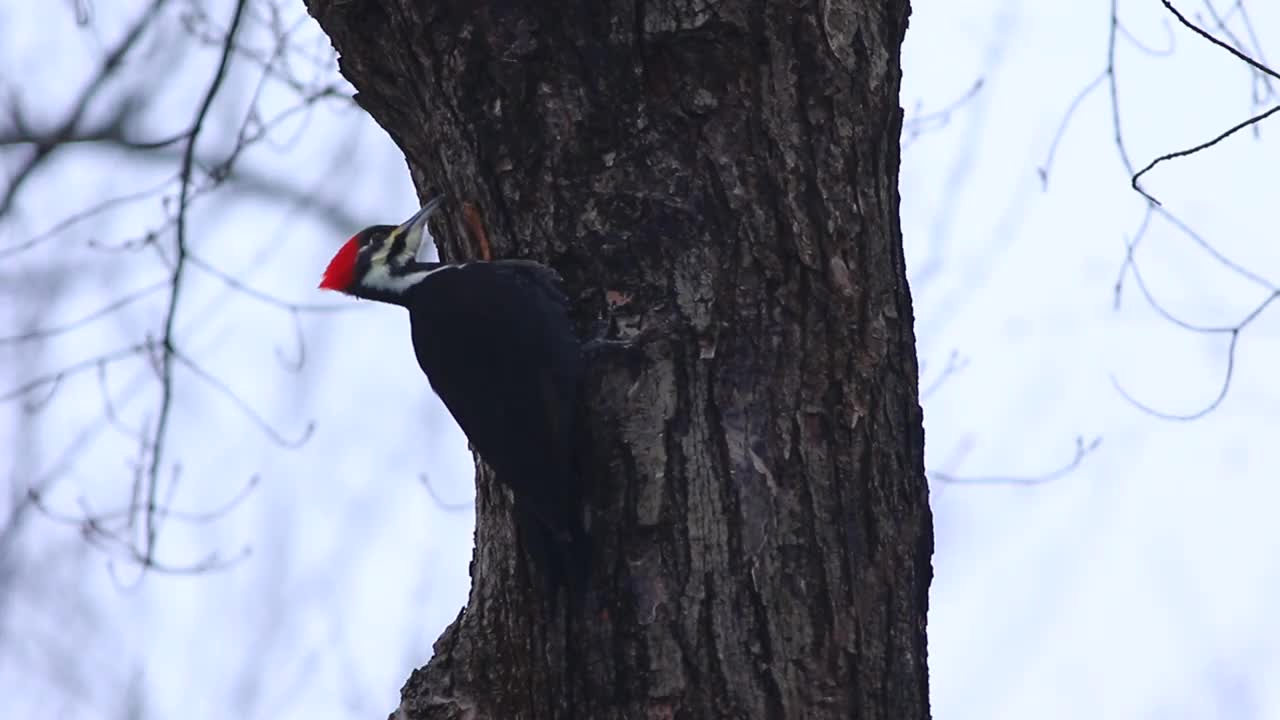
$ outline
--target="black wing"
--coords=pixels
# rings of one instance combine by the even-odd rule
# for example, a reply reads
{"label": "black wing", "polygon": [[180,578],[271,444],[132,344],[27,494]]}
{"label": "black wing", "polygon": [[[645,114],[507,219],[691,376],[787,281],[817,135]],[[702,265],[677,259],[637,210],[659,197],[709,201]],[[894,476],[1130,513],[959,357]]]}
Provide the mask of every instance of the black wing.
{"label": "black wing", "polygon": [[483,460],[515,491],[517,500],[554,530],[576,535],[581,522],[581,492],[572,469],[572,447],[582,361],[580,345],[568,317],[566,300],[558,286],[559,277],[548,267],[528,261],[476,262],[442,269],[424,279],[409,304],[415,353],[431,384]]}

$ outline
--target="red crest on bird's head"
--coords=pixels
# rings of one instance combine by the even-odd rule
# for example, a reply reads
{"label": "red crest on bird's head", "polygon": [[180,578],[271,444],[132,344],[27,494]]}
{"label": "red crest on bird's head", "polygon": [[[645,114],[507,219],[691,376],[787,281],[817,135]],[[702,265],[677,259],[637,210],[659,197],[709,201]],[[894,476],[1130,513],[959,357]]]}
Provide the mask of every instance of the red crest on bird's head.
{"label": "red crest on bird's head", "polygon": [[356,235],[346,242],[333,257],[323,274],[322,279],[318,287],[322,289],[344,291],[351,287],[355,280],[356,264],[360,248],[359,235]]}

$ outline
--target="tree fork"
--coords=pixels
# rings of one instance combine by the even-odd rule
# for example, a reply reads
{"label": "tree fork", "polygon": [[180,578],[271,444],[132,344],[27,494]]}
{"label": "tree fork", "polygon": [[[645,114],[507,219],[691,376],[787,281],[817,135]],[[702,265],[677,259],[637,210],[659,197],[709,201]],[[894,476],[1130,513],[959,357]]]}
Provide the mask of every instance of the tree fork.
{"label": "tree fork", "polygon": [[[544,595],[517,553],[507,494],[483,471],[478,481],[476,542],[469,604],[436,643],[435,656],[406,683],[396,718],[928,718],[925,619],[932,547],[912,318],[898,214],[900,48],[909,10],[907,0],[818,0],[814,2],[619,2],[306,0],[335,46],[360,103],[403,149],[418,188],[437,187],[480,210],[492,256],[538,258],[562,272],[581,327],[608,309],[618,337],[670,326],[623,358],[599,358],[588,382],[580,463],[591,489],[590,516],[596,547],[592,603],[580,609]],[[446,259],[470,258],[476,251],[459,203],[435,231]]]}

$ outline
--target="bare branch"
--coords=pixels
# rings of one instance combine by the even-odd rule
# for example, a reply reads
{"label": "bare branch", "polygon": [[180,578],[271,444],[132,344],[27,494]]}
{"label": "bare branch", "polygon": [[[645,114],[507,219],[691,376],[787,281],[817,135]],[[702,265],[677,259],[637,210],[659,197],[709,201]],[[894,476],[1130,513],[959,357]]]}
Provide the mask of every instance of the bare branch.
{"label": "bare branch", "polygon": [[[1216,145],[1241,130],[1255,125],[1263,120],[1280,111],[1280,104],[1270,109],[1255,115],[1237,124],[1210,140],[1187,149],[1164,154],[1153,160],[1141,170],[1133,174],[1130,167],[1132,188],[1153,204],[1160,205],[1159,201],[1140,186],[1139,178],[1162,162],[1195,154]],[[1222,41],[1190,21],[1176,9],[1169,0],[1161,0],[1163,5],[1173,14],[1180,23],[1215,45],[1227,51],[1260,73],[1278,79],[1280,75],[1229,44]]]}
{"label": "bare branch", "polygon": [[1202,334],[1229,334],[1226,365],[1222,382],[1214,399],[1204,407],[1191,413],[1181,414],[1159,411],[1137,400],[1125,390],[1117,378],[1113,374],[1111,381],[1116,390],[1131,404],[1146,413],[1165,420],[1178,421],[1192,421],[1202,418],[1217,408],[1227,396],[1233,376],[1238,343],[1242,332],[1274,302],[1280,297],[1280,290],[1272,291],[1237,323],[1227,326],[1202,326],[1187,322],[1169,312],[1153,297],[1139,272],[1136,264],[1132,264],[1131,268],[1138,286],[1152,308],[1170,323],[1189,331]]}
{"label": "bare branch", "polygon": [[1252,126],[1280,111],[1280,104],[1268,110],[1249,118],[1235,125],[1212,139],[1187,149],[1164,154],[1153,160],[1131,177],[1131,186],[1146,199],[1157,206],[1162,205],[1159,201],[1140,186],[1139,179],[1145,174],[1159,164],[1166,161],[1191,155],[1212,147],[1241,130]]}
{"label": "bare branch", "polygon": [[1130,159],[1123,137],[1118,96],[1116,65],[1116,40],[1119,29],[1119,22],[1117,12],[1117,6],[1118,0],[1111,0],[1110,7],[1110,20],[1107,51],[1107,63],[1105,71],[1108,81],[1109,94],[1112,119],[1113,139],[1124,167],[1129,175],[1133,174],[1133,165]]}
{"label": "bare branch", "polygon": [[7,147],[33,145],[38,149],[47,148],[49,152],[56,148],[66,146],[109,142],[120,147],[141,151],[161,149],[180,143],[189,137],[189,131],[183,131],[168,137],[152,140],[142,140],[131,136],[124,126],[125,119],[132,114],[133,106],[127,102],[121,102],[113,117],[98,127],[85,130],[56,128],[42,131],[33,130],[18,122],[9,130],[0,134],[0,147]]}
{"label": "bare branch", "polygon": [[230,400],[275,443],[284,448],[297,449],[309,440],[315,429],[315,422],[310,420],[296,439],[287,438],[249,405],[240,395],[236,393],[223,381],[214,376],[188,357],[175,349],[171,349],[165,356],[180,363]]}
{"label": "bare branch", "polygon": [[1134,266],[1134,255],[1137,247],[1145,236],[1157,206],[1147,203],[1143,218],[1132,239],[1126,242],[1126,252],[1113,287],[1113,309],[1120,310],[1123,294],[1124,280],[1129,269]]}
{"label": "bare branch", "polygon": [[443,511],[453,513],[465,511],[474,508],[474,498],[470,501],[454,503],[445,501],[437,492],[433,485],[429,475],[426,473],[419,474],[419,480],[436,506]]}
{"label": "bare branch", "polygon": [[56,386],[69,377],[97,367],[101,363],[111,364],[121,360],[145,354],[152,349],[153,344],[150,341],[130,346],[70,365],[58,371],[41,376],[10,389],[0,394],[0,403],[7,402],[24,396],[39,388],[51,385]]}
{"label": "bare branch", "polygon": [[984,78],[978,78],[971,87],[955,100],[938,110],[921,114],[918,107],[915,115],[904,120],[902,133],[907,136],[902,143],[904,148],[921,135],[927,132],[944,127],[949,124],[953,113],[960,109],[974,99],[982,89],[984,84]]}
{"label": "bare branch", "polygon": [[1280,79],[1280,74],[1252,58],[1228,44],[1223,42],[1190,21],[1177,10],[1169,0],[1161,0],[1162,4],[1174,15],[1179,22],[1213,44],[1224,49],[1259,72],[1276,79]]}
{"label": "bare branch", "polygon": [[112,197],[71,215],[56,224],[48,230],[32,237],[25,241],[0,250],[0,260],[28,251],[41,243],[57,236],[74,225],[97,216],[108,210],[155,196],[162,192],[173,180],[167,180],[163,183],[145,190]]}
{"label": "bare branch", "polygon": [[1242,265],[1228,257],[1220,251],[1202,235],[1193,229],[1179,218],[1160,206],[1154,206],[1154,212],[1178,229],[1181,233],[1200,247],[1222,266],[1242,278],[1267,290],[1273,290],[1277,287],[1276,283]]}
{"label": "bare branch", "polygon": [[96,320],[106,317],[162,289],[168,285],[164,280],[132,292],[89,314],[75,320],[62,324],[30,331],[21,334],[5,337],[0,337],[0,344],[7,344],[27,342],[46,339],[70,332],[85,326]]}
{"label": "bare branch", "polygon": [[285,370],[295,374],[300,373],[305,366],[306,358],[306,343],[301,322],[300,313],[296,310],[291,310],[289,314],[295,337],[295,344],[297,348],[296,360],[288,358],[281,346],[276,346],[275,351],[277,358]]}
{"label": "bare branch", "polygon": [[141,448],[146,448],[147,438],[145,432],[141,429],[135,429],[128,426],[123,420],[116,409],[112,396],[108,379],[108,363],[99,362],[97,367],[98,371],[98,383],[104,409],[104,414],[109,424],[123,435],[134,441]]}
{"label": "bare branch", "polygon": [[[1243,51],[1245,44],[1233,33],[1228,24],[1233,15],[1238,14],[1251,44],[1248,54],[1257,58],[1263,65],[1267,64],[1249,16],[1242,0],[1237,0],[1228,11],[1226,15],[1220,15],[1211,0],[1204,0],[1204,4],[1216,26],[1214,31],[1223,33],[1234,47]],[[1270,78],[1266,74],[1251,68],[1250,73],[1253,80],[1253,101],[1256,108],[1276,94]],[[1259,136],[1256,126],[1254,132],[1255,138]]]}
{"label": "bare branch", "polygon": [[941,483],[961,485],[1006,485],[1029,486],[1039,485],[1059,479],[1069,474],[1079,467],[1088,455],[1097,450],[1101,443],[1101,437],[1097,437],[1086,443],[1083,437],[1076,437],[1074,456],[1064,465],[1043,474],[1027,476],[962,476],[940,472],[929,472],[929,477]]}
{"label": "bare branch", "polygon": [[[174,397],[173,364],[177,352],[174,336],[174,328],[182,289],[188,250],[186,220],[195,154],[195,147],[215,97],[224,80],[232,53],[231,49],[248,0],[238,0],[235,9],[218,66],[196,114],[186,145],[180,175],[179,205],[176,222],[176,257],[171,282],[170,298],[165,316],[160,344],[162,349],[160,378],[161,394],[158,419],[153,438],[151,463],[148,472],[148,508],[154,506],[168,424]],[[156,535],[155,516],[149,508],[146,515],[146,532],[144,556],[148,565],[152,559]]]}
{"label": "bare branch", "polygon": [[301,303],[286,300],[257,289],[248,285],[193,253],[188,252],[187,260],[191,265],[221,280],[228,286],[253,299],[292,313],[306,312],[327,313],[340,313],[364,308],[348,303]]}
{"label": "bare branch", "polygon": [[969,360],[959,355],[958,350],[952,350],[943,369],[921,392],[921,399],[926,400],[936,393],[950,378],[967,368]]}
{"label": "bare branch", "polygon": [[1074,114],[1085,98],[1105,80],[1109,77],[1109,70],[1104,70],[1084,87],[1072,100],[1063,116],[1051,142],[1044,164],[1036,169],[1042,183],[1042,189],[1047,190],[1049,174],[1059,145]]}
{"label": "bare branch", "polygon": [[[77,501],[81,512],[77,515],[57,511],[49,507],[39,492],[33,489],[28,492],[28,496],[47,517],[61,523],[76,526],[91,522],[100,529],[114,522],[124,522],[144,511],[142,507],[130,506],[108,511],[95,511],[90,507],[87,499],[82,496]],[[261,482],[259,475],[253,475],[231,498],[211,510],[201,511],[177,510],[167,505],[160,505],[149,509],[157,516],[197,525],[210,524],[226,517],[238,507],[244,503]]]}
{"label": "bare branch", "polygon": [[1157,57],[1172,55],[1175,49],[1175,37],[1166,20],[1163,25],[1166,32],[1167,48],[1158,49],[1144,43],[1140,40],[1121,23],[1117,21],[1116,26],[1118,32],[1126,38],[1133,47],[1148,55]]}

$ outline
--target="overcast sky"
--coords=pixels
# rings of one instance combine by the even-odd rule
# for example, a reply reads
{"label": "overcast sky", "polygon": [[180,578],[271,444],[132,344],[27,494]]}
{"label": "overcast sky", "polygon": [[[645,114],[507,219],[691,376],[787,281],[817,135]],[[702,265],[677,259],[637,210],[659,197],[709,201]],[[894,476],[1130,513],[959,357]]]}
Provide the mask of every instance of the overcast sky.
{"label": "overcast sky", "polygon": [[[1273,516],[1280,497],[1280,308],[1267,309],[1235,337],[1180,329],[1149,304],[1124,258],[1146,214],[1115,143],[1109,88],[1104,77],[1063,122],[1070,105],[1108,67],[1109,3],[1095,0],[916,1],[905,51],[903,105],[924,133],[904,135],[901,209],[919,336],[936,536],[929,630],[933,715],[942,720],[1129,718],[1280,718],[1280,541]],[[328,254],[361,225],[402,220],[417,204],[401,155],[373,122],[341,99],[324,99],[282,120],[240,160],[241,177],[193,204],[188,223],[193,251],[203,263],[289,304],[349,306],[337,312],[288,309],[232,288],[210,271],[191,271],[176,324],[178,345],[263,420],[264,430],[214,384],[180,367],[165,462],[182,468],[163,496],[178,509],[203,512],[245,497],[211,522],[173,519],[162,526],[157,558],[180,568],[217,556],[218,572],[139,576],[117,547],[91,547],[76,525],[28,509],[0,531],[0,692],[7,717],[380,718],[397,705],[399,688],[467,598],[473,459],[415,366],[403,311],[323,297],[313,289]],[[72,321],[167,277],[166,260],[149,248],[106,251],[157,226],[170,206],[158,196],[123,205],[22,252],[5,252],[98,201],[171,182],[180,159],[83,146],[55,156],[25,183],[0,226],[0,338]],[[1139,277],[1164,311],[1194,325],[1234,327],[1280,283],[1280,239],[1275,228],[1280,115],[1203,154],[1157,166],[1143,182],[1211,251],[1157,215],[1133,253]],[[158,392],[147,363],[138,357],[84,372],[0,408],[0,468],[12,489],[0,506],[9,516],[32,486],[55,513],[107,512],[127,505],[139,430],[155,426]],[[1121,129],[1133,165],[1200,143],[1280,101],[1238,61],[1174,23],[1158,1],[1121,0],[1116,73]],[[85,24],[71,2],[0,6],[0,63],[11,69],[0,86],[32,127],[55,127],[108,47],[146,3],[81,3]],[[279,26],[291,29],[290,85],[268,80],[251,60],[234,63],[199,149],[201,157],[222,158],[250,106],[273,118],[337,79],[326,40],[296,2],[281,0]],[[0,390],[154,336],[166,307],[162,291],[71,332],[38,342],[0,343]],[[148,104],[139,130],[150,139],[186,128],[218,59],[211,43],[173,42],[173,31],[144,38],[133,62]],[[1233,9],[1226,19],[1233,36],[1280,57],[1280,4],[1247,3],[1256,42]],[[187,24],[215,39],[232,6],[220,0]],[[260,10],[242,38],[247,50],[274,51]],[[1179,416],[1197,413],[1219,396],[1229,366],[1232,380],[1219,406],[1197,421],[1164,420],[1137,406]],[[1043,484],[1018,484],[1072,464],[1079,442],[1090,449],[1070,472]],[[99,117],[128,85],[107,86],[87,117]],[[24,153],[0,147],[4,177],[18,172]],[[1211,24],[1206,3],[1179,3],[1190,19]],[[960,100],[944,123],[929,115]],[[947,484],[940,475],[998,482]]]}

